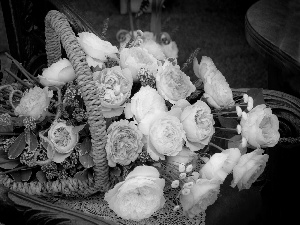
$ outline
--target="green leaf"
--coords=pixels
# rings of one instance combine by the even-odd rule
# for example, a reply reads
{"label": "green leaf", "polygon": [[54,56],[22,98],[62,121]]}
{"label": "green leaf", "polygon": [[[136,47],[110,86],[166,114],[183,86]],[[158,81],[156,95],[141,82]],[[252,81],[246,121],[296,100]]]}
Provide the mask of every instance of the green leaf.
{"label": "green leaf", "polygon": [[78,133],[87,125],[85,124],[82,125],[73,127],[72,130],[74,133]]}
{"label": "green leaf", "polygon": [[25,134],[24,132],[20,134],[15,141],[10,147],[8,150],[8,158],[10,159],[14,159],[18,157],[22,152],[25,148],[26,144],[25,139]]}
{"label": "green leaf", "polygon": [[84,169],[83,171],[80,171],[75,174],[74,177],[75,178],[81,181],[87,181],[89,177],[88,174],[88,172],[89,174],[88,169]]}
{"label": "green leaf", "polygon": [[81,163],[85,168],[89,168],[93,166],[94,166],[94,162],[92,157],[88,154],[86,154],[79,157],[80,164]]}
{"label": "green leaf", "polygon": [[224,117],[220,115],[218,115],[218,118],[220,123],[222,127],[229,128],[233,128],[235,129],[237,127],[238,123],[236,119]]}
{"label": "green leaf", "polygon": [[25,169],[27,170],[22,170],[16,171],[9,173],[16,182],[27,182],[30,178],[32,174],[32,170],[30,169]]}
{"label": "green leaf", "polygon": [[20,171],[13,171],[15,172],[11,172],[9,173],[15,182],[22,182]]}
{"label": "green leaf", "polygon": [[40,141],[41,145],[47,150],[48,146],[50,146],[50,144],[48,142],[41,138]]}
{"label": "green leaf", "polygon": [[79,155],[82,156],[86,154],[90,153],[90,152],[92,148],[92,144],[90,138],[85,138],[83,142],[81,143],[79,151]]}
{"label": "green leaf", "polygon": [[8,159],[7,153],[3,150],[0,150],[0,164],[9,162],[10,161],[12,160]]}
{"label": "green leaf", "polygon": [[258,105],[262,104],[266,104],[264,100],[263,91],[263,89],[261,88],[252,88],[247,91],[247,95],[252,97],[253,99],[253,108],[257,106]]}
{"label": "green leaf", "polygon": [[38,145],[38,141],[36,135],[32,132],[30,132],[30,149],[31,151],[35,151],[36,150]]}
{"label": "green leaf", "polygon": [[41,171],[38,171],[36,174],[36,178],[37,178],[39,182],[44,183],[42,182],[47,182],[47,179],[45,173]]}
{"label": "green leaf", "polygon": [[7,160],[7,162],[3,163],[0,162],[0,167],[7,170],[13,169],[15,168],[20,164],[19,160]]}
{"label": "green leaf", "polygon": [[30,169],[26,169],[28,170],[20,170],[21,178],[22,181],[27,182],[30,178],[32,174],[32,170]]}

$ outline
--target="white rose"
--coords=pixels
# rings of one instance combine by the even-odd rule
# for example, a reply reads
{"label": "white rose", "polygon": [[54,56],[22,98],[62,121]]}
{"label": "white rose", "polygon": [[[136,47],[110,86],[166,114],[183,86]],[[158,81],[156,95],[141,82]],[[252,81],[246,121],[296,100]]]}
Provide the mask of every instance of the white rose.
{"label": "white rose", "polygon": [[182,206],[184,214],[191,218],[198,215],[206,210],[208,206],[212,205],[217,199],[220,191],[220,182],[217,180],[198,179],[192,186],[189,190],[190,190],[189,194],[186,195],[180,194],[180,202]]}
{"label": "white rose", "polygon": [[79,43],[86,54],[93,58],[97,59],[101,61],[105,61],[107,56],[113,58],[115,58],[115,54],[119,52],[118,51],[117,47],[112,45],[110,42],[102,40],[97,36],[93,33],[87,32],[83,32],[79,33],[77,38]]}
{"label": "white rose", "polygon": [[47,86],[42,89],[38,87],[34,87],[33,89],[29,89],[29,91],[24,93],[24,94],[20,101],[19,105],[15,108],[14,113],[19,116],[27,116],[31,117],[35,120],[44,119],[46,115],[48,106],[49,106],[51,98],[53,97],[53,91],[49,91]]}
{"label": "white rose", "polygon": [[280,137],[280,133],[278,132],[279,126],[279,121],[276,115],[272,114],[272,110],[262,103],[261,105],[258,105],[254,108],[248,113],[246,118],[242,118],[240,123],[242,128],[242,136],[246,139],[249,144],[253,146],[258,148],[263,147],[272,147],[277,144]]}
{"label": "white rose", "polygon": [[186,140],[185,132],[181,123],[180,124],[179,115],[175,115],[177,114],[176,110],[172,110],[157,116],[157,118],[153,121],[151,121],[150,126],[149,134],[147,137],[147,151],[153,160],[165,159],[165,156],[174,156],[178,154],[182,149],[183,145]]}
{"label": "white rose", "polygon": [[240,150],[237,148],[232,148],[230,149],[224,150],[223,152],[219,153],[215,153],[204,166],[200,169],[200,174],[203,178],[211,180],[211,179],[215,179],[219,180],[223,182],[229,173],[231,173],[234,167],[238,162],[241,156]]}
{"label": "white rose", "polygon": [[68,82],[73,81],[76,77],[75,72],[71,63],[68,59],[60,59],[58,62],[54,63],[49,67],[45,69],[42,73],[42,76],[38,75],[41,84],[45,86],[55,86],[59,87],[62,86]]}
{"label": "white rose", "polygon": [[263,172],[265,168],[267,162],[270,156],[266,154],[262,155],[264,151],[261,149],[257,149],[241,156],[237,164],[233,169],[233,180],[231,184],[232,187],[235,187],[237,185],[239,190],[245,189],[249,189],[251,186]]}
{"label": "white rose", "polygon": [[[70,126],[66,125],[66,121],[59,121],[61,122],[54,121],[50,128],[48,132],[48,137],[51,142],[52,142],[55,149],[54,155],[52,161],[59,163],[63,162],[72,152],[78,142],[79,138],[79,134],[77,133],[85,126],[76,126],[78,127]],[[47,153],[49,159],[51,154],[52,156],[52,153],[47,147]]]}
{"label": "white rose", "polygon": [[197,89],[195,87],[193,84],[190,80],[190,77],[180,70],[180,68],[178,65],[174,66],[169,62],[165,62],[163,66],[160,67],[158,72],[156,76],[156,83],[157,89],[160,95],[166,100],[167,100],[173,104],[180,100],[185,99],[193,92]]}
{"label": "white rose", "polygon": [[189,148],[193,151],[198,151],[196,150],[203,149],[207,145],[211,139],[212,135],[214,134],[215,130],[213,126],[215,122],[214,121],[212,113],[211,115],[211,110],[208,105],[204,101],[199,100],[192,105],[185,107],[181,115],[181,121],[183,125],[186,135],[188,142],[186,143]]}
{"label": "white rose", "polygon": [[127,69],[122,70],[119,66],[103,69],[102,71],[98,71],[94,72],[93,77],[99,91],[99,97],[101,102],[103,113],[104,118],[109,118],[121,115],[125,106],[126,108],[125,102],[130,96],[133,82],[130,71]]}
{"label": "white rose", "polygon": [[117,183],[114,188],[108,191],[105,195],[104,200],[108,202],[110,208],[120,217],[124,219],[133,220],[138,221],[145,218],[149,218],[153,213],[162,208],[165,202],[165,199],[163,195],[163,191],[165,184],[165,180],[160,178],[159,177],[159,173],[157,169],[153,167],[149,166],[137,166],[133,171],[129,173],[124,182]]}
{"label": "white rose", "polygon": [[107,155],[108,165],[112,167],[115,167],[117,163],[121,165],[128,165],[132,162],[134,162],[142,151],[143,144],[142,139],[143,136],[136,126],[133,121],[129,122],[128,120],[121,120],[113,122],[108,128],[107,131],[107,142],[105,147]]}
{"label": "white rose", "polygon": [[157,111],[161,111],[166,112],[167,110],[164,99],[159,95],[157,91],[149,86],[145,86],[145,87],[142,86],[138,92],[134,94],[134,95],[131,99],[131,103],[126,106],[126,109],[128,106],[128,110],[125,110],[125,114],[126,118],[131,118],[130,114],[132,114],[137,122],[140,123],[145,117],[147,115],[150,113],[154,113]]}
{"label": "white rose", "polygon": [[156,74],[158,69],[158,63],[156,58],[152,55],[145,49],[138,47],[133,47],[129,48],[124,48],[120,53],[120,65],[122,69],[127,68],[130,70],[134,81],[138,80],[137,76],[138,72],[141,68],[145,68],[150,70],[153,74]]}

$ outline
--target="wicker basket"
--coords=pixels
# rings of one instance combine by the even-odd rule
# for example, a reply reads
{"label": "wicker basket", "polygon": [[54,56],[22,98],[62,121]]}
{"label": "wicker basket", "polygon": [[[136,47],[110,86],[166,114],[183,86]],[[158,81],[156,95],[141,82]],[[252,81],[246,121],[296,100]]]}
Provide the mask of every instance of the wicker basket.
{"label": "wicker basket", "polygon": [[69,196],[86,195],[90,195],[96,192],[100,191],[104,192],[112,187],[114,183],[112,181],[109,176],[109,169],[106,157],[105,145],[106,143],[106,124],[103,116],[101,112],[101,107],[99,99],[95,93],[97,89],[92,80],[92,73],[86,61],[86,55],[80,46],[74,33],[65,15],[57,11],[53,10],[48,12],[45,21],[46,50],[47,56],[48,66],[58,61],[62,57],[61,44],[65,50],[68,58],[73,66],[77,77],[77,82],[86,107],[92,142],[91,156],[92,156],[95,164],[93,168],[94,170],[94,179],[86,182],[71,178],[64,180],[43,183],[37,182],[32,182],[28,183],[24,182],[16,182],[6,175],[0,175],[0,182],[5,186],[14,190],[36,195],[49,195],[64,194]]}
{"label": "wicker basket", "polygon": [[[83,195],[85,196],[93,194],[99,191],[104,192],[111,188],[115,184],[115,180],[112,179],[109,174],[109,168],[106,156],[105,146],[106,142],[106,126],[104,118],[101,112],[101,105],[96,92],[97,89],[92,79],[92,73],[86,61],[86,56],[84,52],[81,48],[73,31],[65,15],[57,11],[53,10],[48,12],[45,21],[46,50],[47,54],[48,66],[58,61],[61,57],[62,53],[61,44],[65,50],[68,58],[73,66],[77,77],[77,81],[86,107],[92,142],[92,156],[95,164],[94,168],[94,179],[86,182],[71,178],[64,180],[43,183],[37,182],[16,182],[6,175],[0,175],[0,183],[13,190],[36,195],[48,195],[52,196],[58,194],[73,196]],[[264,95],[267,105],[272,108],[281,121],[281,127],[293,127],[292,132],[283,131],[285,137],[280,139],[280,144],[291,145],[300,144],[300,126],[299,122],[300,115],[298,107],[300,100],[292,96],[276,91],[264,90]],[[236,96],[247,92],[247,89],[233,89],[233,94]]]}

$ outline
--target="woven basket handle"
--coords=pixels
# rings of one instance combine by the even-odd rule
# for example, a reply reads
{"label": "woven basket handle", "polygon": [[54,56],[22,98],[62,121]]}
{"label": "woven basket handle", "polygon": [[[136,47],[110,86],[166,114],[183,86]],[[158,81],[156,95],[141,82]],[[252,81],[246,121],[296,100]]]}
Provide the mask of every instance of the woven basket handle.
{"label": "woven basket handle", "polygon": [[102,114],[101,102],[97,96],[97,88],[94,83],[92,77],[92,73],[86,61],[86,54],[82,49],[65,15],[55,10],[50,10],[45,19],[46,52],[47,54],[48,66],[58,61],[61,57],[61,48],[60,41],[65,50],[68,58],[70,61],[75,71],[78,85],[86,107],[92,140],[92,150],[91,154],[95,163],[94,170],[94,177],[95,183],[92,188],[93,190],[104,191],[108,190],[113,185],[111,180],[109,178],[109,169],[106,155],[105,146],[107,137],[105,127],[106,129],[106,124]]}

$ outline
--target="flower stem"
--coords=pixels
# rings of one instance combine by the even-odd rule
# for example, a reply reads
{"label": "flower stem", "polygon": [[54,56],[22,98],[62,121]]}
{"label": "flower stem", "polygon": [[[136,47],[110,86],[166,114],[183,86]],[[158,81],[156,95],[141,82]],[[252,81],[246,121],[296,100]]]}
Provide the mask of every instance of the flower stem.
{"label": "flower stem", "polygon": [[32,167],[24,166],[20,166],[22,167],[18,167],[4,172],[0,172],[0,175],[2,175],[13,172],[25,169],[29,168],[33,168]]}
{"label": "flower stem", "polygon": [[6,136],[16,136],[20,134],[21,133],[14,133],[4,132],[0,132],[0,137],[1,135]]}
{"label": "flower stem", "polygon": [[211,136],[214,138],[222,139],[230,141],[229,139],[221,137],[215,136]]}
{"label": "flower stem", "polygon": [[235,106],[247,106],[249,104],[245,103],[241,103],[239,104],[235,104]]}
{"label": "flower stem", "polygon": [[7,88],[10,88],[12,91],[13,89],[11,85],[2,85],[4,86],[0,86],[0,90]]}
{"label": "flower stem", "polygon": [[61,111],[62,99],[61,101],[62,97],[62,96],[60,88],[54,86],[54,87],[57,91],[58,95],[58,100],[56,106],[57,104],[57,111],[55,116],[55,120],[58,120],[61,115]]}
{"label": "flower stem", "polygon": [[237,132],[237,130],[232,128],[218,127],[214,126],[214,127],[222,130],[231,131]]}
{"label": "flower stem", "polygon": [[209,142],[209,145],[216,148],[222,152],[224,151],[224,149],[211,142]]}
{"label": "flower stem", "polygon": [[13,109],[15,110],[16,107],[13,105],[13,95],[16,93],[21,93],[21,94],[23,93],[19,90],[14,90],[10,93],[9,100],[9,101]]}
{"label": "flower stem", "polygon": [[18,68],[22,73],[23,74],[32,82],[34,82],[39,85],[40,85],[40,84],[37,78],[30,74],[20,63],[9,54],[6,51],[5,54],[8,58],[12,60],[12,61]]}
{"label": "flower stem", "polygon": [[235,113],[236,115],[236,111],[232,111],[230,112],[226,112],[214,113],[211,114],[215,115],[222,115],[231,113]]}
{"label": "flower stem", "polygon": [[226,118],[230,118],[239,119],[239,117],[224,117]]}
{"label": "flower stem", "polygon": [[23,81],[18,77],[16,76],[18,75],[16,75],[7,69],[5,69],[6,72],[18,81],[23,85],[27,87],[27,88],[31,88],[32,87]]}

